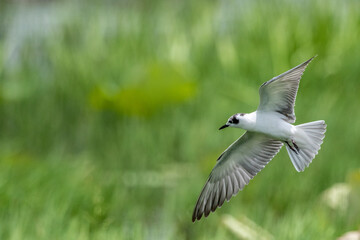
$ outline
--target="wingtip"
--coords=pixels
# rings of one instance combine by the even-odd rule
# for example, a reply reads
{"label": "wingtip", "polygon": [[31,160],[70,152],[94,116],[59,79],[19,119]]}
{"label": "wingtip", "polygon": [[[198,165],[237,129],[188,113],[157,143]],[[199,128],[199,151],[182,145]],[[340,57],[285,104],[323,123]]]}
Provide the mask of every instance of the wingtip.
{"label": "wingtip", "polygon": [[195,222],[196,220],[200,220],[203,214],[201,213],[202,214],[198,214],[196,209],[195,207],[192,217],[192,222]]}
{"label": "wingtip", "polygon": [[306,61],[295,67],[294,69],[299,68],[305,66],[305,69],[309,63],[315,58],[319,55],[316,54],[316,55],[312,57]]}
{"label": "wingtip", "polygon": [[198,220],[199,221],[201,219],[202,215],[198,216],[193,216],[192,219],[193,224],[194,223]]}
{"label": "wingtip", "polygon": [[195,211],[192,216],[192,222],[195,222],[196,220]]}
{"label": "wingtip", "polygon": [[312,60],[318,56],[318,54],[316,54],[308,60],[307,61],[307,62],[311,62]]}

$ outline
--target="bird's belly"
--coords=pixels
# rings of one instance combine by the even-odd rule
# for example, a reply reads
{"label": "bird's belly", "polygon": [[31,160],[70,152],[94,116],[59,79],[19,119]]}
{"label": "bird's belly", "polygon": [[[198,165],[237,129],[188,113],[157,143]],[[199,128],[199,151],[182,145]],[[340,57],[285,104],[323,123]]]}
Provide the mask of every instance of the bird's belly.
{"label": "bird's belly", "polygon": [[285,141],[290,139],[293,135],[295,130],[294,126],[282,120],[273,121],[269,120],[271,121],[266,121],[261,123],[257,123],[256,125],[257,132],[260,132],[270,136],[272,138]]}

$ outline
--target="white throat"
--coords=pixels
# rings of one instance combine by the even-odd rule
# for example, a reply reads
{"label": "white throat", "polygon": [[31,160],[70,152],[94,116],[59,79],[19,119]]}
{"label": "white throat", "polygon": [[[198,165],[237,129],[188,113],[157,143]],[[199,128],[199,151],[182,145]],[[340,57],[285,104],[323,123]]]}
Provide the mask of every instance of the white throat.
{"label": "white throat", "polygon": [[241,128],[245,130],[253,130],[256,124],[256,111],[248,114],[244,114],[244,115],[240,117],[239,122],[238,124],[233,127],[240,128]]}

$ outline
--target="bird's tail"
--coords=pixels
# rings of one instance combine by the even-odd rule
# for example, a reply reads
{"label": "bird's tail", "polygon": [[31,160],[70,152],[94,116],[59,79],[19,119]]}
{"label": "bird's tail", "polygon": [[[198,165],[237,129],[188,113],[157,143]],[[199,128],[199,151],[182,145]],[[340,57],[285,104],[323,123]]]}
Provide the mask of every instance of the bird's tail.
{"label": "bird's tail", "polygon": [[296,131],[294,137],[293,142],[287,142],[286,148],[292,162],[295,168],[299,172],[304,171],[306,167],[308,167],[319,150],[325,136],[326,128],[325,121],[321,120],[299,125],[296,126]]}

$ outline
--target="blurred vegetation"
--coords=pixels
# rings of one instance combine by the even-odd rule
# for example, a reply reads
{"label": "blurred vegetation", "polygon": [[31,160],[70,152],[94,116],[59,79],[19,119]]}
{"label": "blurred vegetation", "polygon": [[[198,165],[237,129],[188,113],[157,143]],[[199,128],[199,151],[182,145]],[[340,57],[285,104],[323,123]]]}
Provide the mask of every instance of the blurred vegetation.
{"label": "blurred vegetation", "polygon": [[[0,239],[226,239],[235,237],[221,222],[221,216],[228,213],[235,217],[244,215],[269,232],[277,239],[333,239],[348,231],[360,228],[359,179],[360,131],[359,91],[360,61],[360,2],[355,0],[249,1],[85,1],[20,2],[4,1],[0,6]],[[317,58],[308,67],[302,79],[296,105],[297,124],[324,118],[328,125],[325,141],[318,156],[304,173],[297,173],[284,150],[238,195],[206,219],[192,225],[191,214],[199,193],[219,154],[244,131],[240,130],[217,132],[218,128],[234,113],[255,111],[258,101],[258,87],[262,83],[317,54]],[[348,182],[354,191],[345,212],[328,208],[321,200],[321,193],[337,182]]]}

